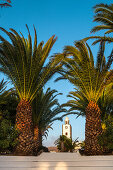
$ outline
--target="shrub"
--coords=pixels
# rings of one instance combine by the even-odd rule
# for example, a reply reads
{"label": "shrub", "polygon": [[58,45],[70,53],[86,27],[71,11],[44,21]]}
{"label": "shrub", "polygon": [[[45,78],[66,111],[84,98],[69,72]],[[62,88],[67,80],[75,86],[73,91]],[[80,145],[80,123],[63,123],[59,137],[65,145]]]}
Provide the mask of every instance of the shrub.
{"label": "shrub", "polygon": [[14,126],[12,125],[10,120],[4,119],[3,119],[0,124],[0,153],[10,153],[14,151],[14,149],[18,142],[17,139],[18,133]]}
{"label": "shrub", "polygon": [[103,132],[102,135],[99,136],[99,144],[104,148],[102,149],[106,152],[112,152],[113,150],[113,116],[108,116],[103,122],[105,128],[103,128]]}

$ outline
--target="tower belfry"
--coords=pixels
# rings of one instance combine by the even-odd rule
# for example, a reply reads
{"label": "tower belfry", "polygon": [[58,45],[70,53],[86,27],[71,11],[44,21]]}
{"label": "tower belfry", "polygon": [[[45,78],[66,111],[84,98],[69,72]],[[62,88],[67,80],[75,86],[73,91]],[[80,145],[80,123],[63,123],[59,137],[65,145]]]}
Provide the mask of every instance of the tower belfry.
{"label": "tower belfry", "polygon": [[64,135],[69,138],[72,138],[72,128],[70,124],[69,123],[69,118],[67,116],[65,119],[65,123],[66,124],[62,125],[62,135]]}

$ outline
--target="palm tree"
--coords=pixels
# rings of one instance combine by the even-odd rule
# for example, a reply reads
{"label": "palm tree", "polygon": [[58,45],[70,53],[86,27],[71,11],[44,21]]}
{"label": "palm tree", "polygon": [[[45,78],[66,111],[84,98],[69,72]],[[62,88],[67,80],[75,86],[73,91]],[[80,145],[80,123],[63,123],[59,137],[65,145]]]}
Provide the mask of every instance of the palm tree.
{"label": "palm tree", "polygon": [[63,112],[66,112],[66,108],[65,110],[58,102],[58,99],[55,98],[59,95],[61,95],[61,93],[59,93],[55,90],[51,90],[49,87],[44,94],[43,90],[40,91],[35,98],[32,103],[33,113],[33,117],[34,133],[34,137],[36,149],[35,153],[37,151],[39,146],[42,146],[42,138],[43,136],[47,137],[49,127],[50,128],[52,129],[52,123],[56,120],[61,120],[62,122],[62,118],[60,116],[56,116],[59,114]]}
{"label": "palm tree", "polygon": [[86,119],[85,134],[85,153],[88,155],[94,155],[101,154],[102,152],[100,145],[98,143],[98,136],[102,133],[101,120],[101,111],[97,103],[99,99],[103,92],[103,91],[107,84],[109,84],[112,78],[113,74],[113,70],[109,71],[108,71],[111,65],[113,58],[111,53],[111,55],[108,60],[108,62],[105,61],[104,52],[105,45],[102,41],[101,43],[97,58],[96,65],[94,63],[94,58],[90,48],[87,43],[82,42],[84,41],[78,41],[80,42],[75,42],[75,46],[66,46],[64,50],[64,54],[63,61],[64,67],[62,68],[61,77],[57,78],[57,80],[63,79],[67,79],[76,87],[76,91],[74,93],[70,93],[72,94],[75,101],[69,103],[71,107],[73,103],[73,107],[72,110],[76,109],[76,112],[82,110],[80,114],[80,115],[84,115],[84,110],[85,112]]}
{"label": "palm tree", "polygon": [[60,67],[57,62],[55,66],[56,60],[55,62],[52,58],[51,61],[45,63],[46,60],[56,40],[55,36],[53,36],[48,40],[44,46],[43,47],[44,42],[43,41],[37,45],[37,34],[35,28],[34,29],[35,35],[33,48],[32,45],[32,41],[30,33],[28,28],[26,25],[28,32],[28,39],[25,39],[23,35],[19,35],[14,29],[10,29],[10,31],[6,31],[4,28],[0,28],[10,39],[9,43],[4,37],[0,36],[1,43],[0,44],[0,71],[4,73],[12,82],[20,99],[20,101],[17,107],[16,122],[16,126],[18,130],[19,128],[20,133],[19,138],[19,143],[16,149],[16,153],[23,155],[28,155],[32,154],[33,150],[33,132],[32,111],[31,104],[37,93],[52,76]]}
{"label": "palm tree", "polygon": [[60,137],[55,141],[55,145],[57,145],[57,148],[62,152],[66,152],[65,144],[67,137],[63,135],[61,136],[60,134]]}
{"label": "palm tree", "polygon": [[69,138],[64,135],[61,136],[60,134],[60,137],[55,141],[55,145],[57,145],[57,149],[58,148],[60,152],[70,152],[68,151],[72,152],[73,152],[73,151],[77,145],[78,139],[78,137],[75,141],[71,141],[73,140]]}

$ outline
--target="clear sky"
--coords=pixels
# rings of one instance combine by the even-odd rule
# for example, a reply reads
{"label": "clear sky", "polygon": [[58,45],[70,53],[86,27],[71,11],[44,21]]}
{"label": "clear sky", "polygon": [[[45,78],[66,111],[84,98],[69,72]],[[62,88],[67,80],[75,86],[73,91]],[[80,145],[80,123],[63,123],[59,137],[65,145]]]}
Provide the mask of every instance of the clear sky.
{"label": "clear sky", "polygon": [[[0,8],[0,26],[6,29],[13,28],[17,31],[21,31],[25,37],[27,36],[27,32],[25,24],[28,24],[32,36],[34,36],[33,27],[33,23],[37,31],[38,37],[38,42],[42,41],[46,42],[51,36],[55,34],[58,38],[58,39],[53,48],[50,55],[54,54],[52,53],[62,52],[64,45],[73,45],[74,40],[79,40],[83,38],[91,35],[90,32],[91,28],[97,24],[93,22],[94,11],[93,13],[93,6],[100,3],[109,3],[109,4],[113,2],[112,0],[55,0],[32,0],[34,1],[28,0],[12,0],[12,8]],[[57,74],[53,79],[49,81],[45,87],[46,90],[48,86],[52,89],[56,89],[64,94],[58,98],[60,104],[64,103],[68,100],[67,96],[69,92],[73,90],[73,86],[67,81],[60,81],[54,84],[54,80]],[[85,118],[79,117],[77,120],[75,115],[71,115],[67,117],[69,117],[72,128],[72,134],[73,140],[79,137],[79,140],[84,140],[85,134]],[[62,122],[56,121],[53,125],[53,130],[50,130],[47,141],[46,138],[43,143],[47,146],[52,146],[54,142],[59,136],[62,132]],[[94,54],[96,54],[96,47],[92,47]]]}

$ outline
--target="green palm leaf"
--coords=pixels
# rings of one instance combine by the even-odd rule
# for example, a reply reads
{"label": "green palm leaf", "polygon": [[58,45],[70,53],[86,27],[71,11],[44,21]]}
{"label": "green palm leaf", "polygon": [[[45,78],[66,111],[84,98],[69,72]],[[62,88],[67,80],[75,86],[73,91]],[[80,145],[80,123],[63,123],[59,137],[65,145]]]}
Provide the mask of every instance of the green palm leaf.
{"label": "green palm leaf", "polygon": [[45,133],[48,129],[49,128],[50,128],[52,124],[55,120],[59,120],[62,121],[62,117],[57,115],[63,112],[66,112],[66,109],[65,109],[59,104],[57,99],[55,98],[59,95],[61,95],[61,93],[59,93],[55,90],[50,90],[50,89],[49,87],[45,93],[44,93],[42,89],[39,93],[38,93],[36,97],[33,101],[32,105],[33,111],[33,121],[34,127],[37,126],[38,126],[38,127],[41,131],[44,136],[45,134]]}
{"label": "green palm leaf", "polygon": [[62,76],[56,80],[63,79],[68,79],[76,88],[74,92],[69,92],[71,93],[67,96],[73,98],[73,100],[71,100],[62,106],[67,106],[72,108],[68,111],[76,114],[84,115],[85,113],[85,109],[88,104],[91,100],[97,102],[102,94],[106,85],[109,84],[112,79],[113,74],[112,69],[110,72],[109,70],[113,60],[113,56],[111,51],[111,55],[108,57],[108,61],[106,62],[104,54],[105,49],[105,45],[104,41],[101,41],[99,49],[97,56],[97,60],[94,65],[94,58],[91,50],[88,44],[82,41],[78,41],[80,42],[75,42],[75,46],[71,47],[72,46],[67,46],[64,48],[65,58],[63,57],[62,61],[64,65],[62,68],[61,73]]}
{"label": "green palm leaf", "polygon": [[[93,28],[91,31],[92,32],[96,32],[101,30],[105,30],[106,31],[105,34],[108,34],[113,32],[113,4],[108,5],[106,4],[101,3],[101,4],[96,5],[94,8],[95,12],[94,10],[95,14],[93,22],[94,21],[95,21],[101,24],[94,27]],[[93,45],[103,40],[103,41],[107,41],[109,43],[113,42],[113,38],[108,36],[106,37],[105,35],[104,37],[98,36],[92,36],[82,39],[86,41],[89,39],[96,39],[93,43]]]}
{"label": "green palm leaf", "polygon": [[53,36],[48,40],[44,46],[42,41],[38,46],[37,43],[37,36],[35,28],[34,27],[35,35],[34,41],[34,45],[32,48],[32,39],[28,28],[27,26],[28,34],[28,39],[25,39],[23,35],[19,35],[14,29],[9,29],[12,31],[10,32],[6,31],[5,29],[1,28],[0,29],[7,34],[11,41],[11,43],[6,40],[1,36],[0,37],[1,42],[0,47],[0,71],[6,74],[11,80],[15,87],[20,99],[26,99],[32,102],[33,98],[34,99],[37,92],[52,76],[60,67],[59,65],[56,65],[54,60],[53,59],[45,65],[45,60],[46,60],[50,52],[50,51],[56,40],[55,36]]}
{"label": "green palm leaf", "polygon": [[113,4],[108,5],[106,4],[99,4],[94,7],[95,11],[94,21],[95,21],[103,24],[102,25],[97,26],[92,29],[91,32],[95,32],[101,30],[107,29],[110,31],[106,31],[105,34],[113,32],[113,16],[112,18],[113,14]]}
{"label": "green palm leaf", "polygon": [[0,83],[0,105],[5,104],[7,101],[8,96],[13,92],[11,90],[13,89],[6,90],[7,86],[8,83],[5,81],[4,82],[4,78]]}

